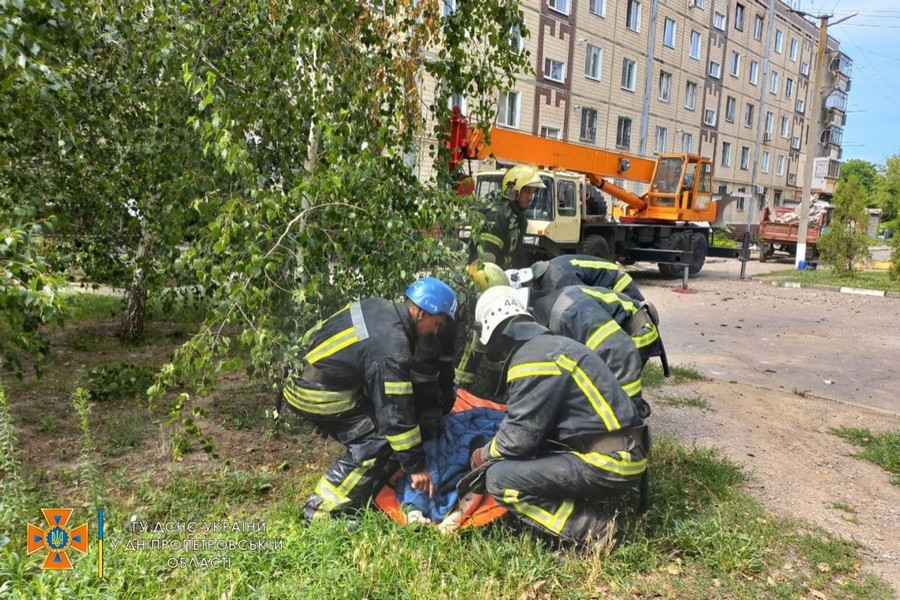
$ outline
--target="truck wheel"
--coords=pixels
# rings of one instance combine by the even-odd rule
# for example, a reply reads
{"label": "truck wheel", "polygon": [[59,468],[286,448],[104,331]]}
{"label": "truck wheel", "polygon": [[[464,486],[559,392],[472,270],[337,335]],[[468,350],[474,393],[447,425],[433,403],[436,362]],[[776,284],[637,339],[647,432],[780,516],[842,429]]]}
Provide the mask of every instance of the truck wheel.
{"label": "truck wheel", "polygon": [[764,263],[768,260],[770,252],[770,245],[762,241],[759,245],[759,262]]}
{"label": "truck wheel", "polygon": [[[663,249],[674,250],[686,250],[690,242],[690,238],[685,238],[685,235],[692,236],[691,232],[676,232],[669,236],[666,241],[662,244]],[[680,265],[664,263],[658,263],[658,269],[663,276],[669,278],[678,278],[682,277],[684,267]]]}
{"label": "truck wheel", "polygon": [[594,234],[587,237],[582,244],[581,249],[582,253],[610,260],[612,259],[608,243],[603,236]]}
{"label": "truck wheel", "polygon": [[707,255],[708,244],[706,236],[699,232],[690,233],[685,231],[684,236],[692,236],[691,243],[692,259],[689,268],[689,275],[697,275],[701,270],[705,263],[705,259]]}

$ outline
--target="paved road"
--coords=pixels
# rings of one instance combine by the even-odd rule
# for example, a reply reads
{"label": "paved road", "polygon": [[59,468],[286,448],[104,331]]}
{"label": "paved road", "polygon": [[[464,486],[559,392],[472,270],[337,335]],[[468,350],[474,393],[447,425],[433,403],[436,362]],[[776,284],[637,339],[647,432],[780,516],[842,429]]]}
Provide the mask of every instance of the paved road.
{"label": "paved road", "polygon": [[[682,282],[662,279],[656,268],[648,265],[631,267],[630,271],[647,298],[657,306],[661,317],[660,327],[671,364],[692,364],[712,378],[861,404],[900,415],[900,299],[859,296],[824,290],[774,287],[770,284],[751,280],[739,281],[740,261],[712,258],[700,274],[689,282],[690,293],[676,293]],[[755,261],[747,262],[747,278],[756,273],[792,267],[792,263],[786,259],[782,262],[761,264]]]}

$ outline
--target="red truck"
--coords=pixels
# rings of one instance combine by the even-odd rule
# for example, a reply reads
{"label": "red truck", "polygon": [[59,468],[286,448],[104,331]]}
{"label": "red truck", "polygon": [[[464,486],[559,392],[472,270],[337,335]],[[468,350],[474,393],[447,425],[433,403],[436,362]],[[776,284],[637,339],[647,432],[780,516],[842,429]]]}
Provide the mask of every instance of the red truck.
{"label": "red truck", "polygon": [[[799,223],[795,222],[788,223],[773,221],[771,217],[770,209],[767,207],[763,209],[758,232],[759,258],[760,262],[765,262],[774,255],[776,250],[786,253],[790,256],[795,256],[797,248]],[[816,260],[818,256],[816,241],[821,234],[825,232],[831,221],[833,205],[826,205],[821,212],[815,222],[808,225],[807,232],[807,260]]]}

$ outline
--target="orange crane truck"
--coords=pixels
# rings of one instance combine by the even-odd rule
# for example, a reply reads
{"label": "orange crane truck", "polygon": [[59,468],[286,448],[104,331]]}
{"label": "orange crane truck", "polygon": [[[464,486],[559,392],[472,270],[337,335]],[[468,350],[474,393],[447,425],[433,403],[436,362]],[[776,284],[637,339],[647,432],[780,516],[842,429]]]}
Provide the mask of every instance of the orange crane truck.
{"label": "orange crane truck", "polygon": [[[564,254],[585,253],[616,260],[626,265],[639,261],[657,262],[662,275],[678,278],[686,265],[691,276],[701,270],[707,256],[738,257],[738,250],[714,247],[712,223],[720,222],[724,206],[735,198],[713,199],[711,160],[697,155],[667,153],[651,159],[539,137],[493,126],[488,145],[481,131],[468,128],[464,118],[456,115],[452,123],[450,143],[452,153],[451,168],[460,168],[464,160],[484,160],[492,157],[505,164],[530,164],[538,167],[546,188],[537,192],[526,210],[529,225],[522,244],[529,250],[517,261],[527,263]],[[499,187],[505,170],[488,170],[475,173],[468,190],[482,198]],[[640,196],[612,183],[609,179],[629,180],[649,185],[647,191]],[[600,190],[625,204],[607,211]]]}

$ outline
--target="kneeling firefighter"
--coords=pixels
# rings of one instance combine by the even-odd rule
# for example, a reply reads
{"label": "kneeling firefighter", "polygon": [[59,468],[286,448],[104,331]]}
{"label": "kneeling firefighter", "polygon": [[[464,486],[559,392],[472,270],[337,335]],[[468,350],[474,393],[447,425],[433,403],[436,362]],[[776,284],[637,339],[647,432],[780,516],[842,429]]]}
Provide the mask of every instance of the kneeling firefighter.
{"label": "kneeling firefighter", "polygon": [[[405,303],[375,297],[353,302],[317,326],[312,336],[311,348],[304,356],[303,363],[283,384],[283,398],[291,407],[316,426],[321,433],[338,441],[346,448],[346,453],[329,466],[304,506],[303,517],[309,520],[364,506],[371,496],[397,470],[397,463],[410,477],[413,488],[432,496],[433,483],[427,467],[414,391],[418,377],[415,366],[422,367],[423,356],[432,361],[438,358],[434,343],[423,343],[430,336],[436,336],[441,326],[452,325],[458,302],[452,289],[440,280],[425,276],[407,287]],[[434,365],[423,378],[429,388],[440,375],[440,365]]]}
{"label": "kneeling firefighter", "polygon": [[508,389],[507,414],[493,439],[471,454],[470,467],[483,472],[486,492],[521,520],[563,540],[581,545],[611,544],[616,527],[613,519],[592,501],[617,496],[638,485],[647,465],[649,434],[636,409],[606,364],[586,346],[569,338],[552,334],[547,328],[537,324],[509,287],[493,287],[483,294],[476,307],[476,318],[480,326],[480,340],[489,353],[505,359],[505,382]]}

